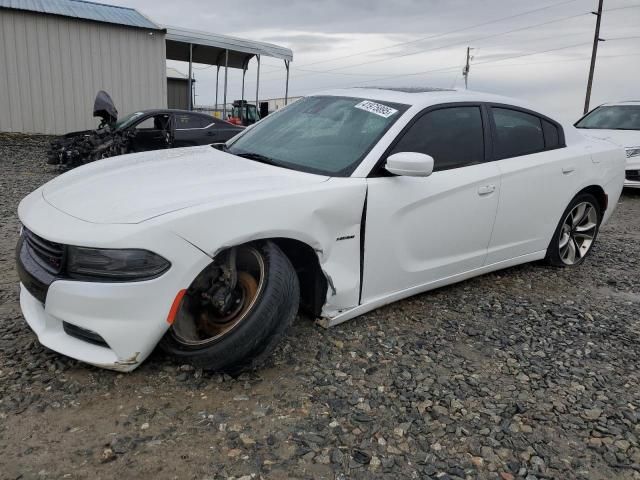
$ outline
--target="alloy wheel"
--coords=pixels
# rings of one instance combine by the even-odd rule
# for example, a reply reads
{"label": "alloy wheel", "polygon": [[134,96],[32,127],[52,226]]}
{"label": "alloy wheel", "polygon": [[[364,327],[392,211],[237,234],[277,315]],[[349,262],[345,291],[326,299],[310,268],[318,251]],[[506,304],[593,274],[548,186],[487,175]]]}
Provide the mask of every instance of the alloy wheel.
{"label": "alloy wheel", "polygon": [[579,263],[584,256],[588,253],[593,243],[597,233],[598,221],[598,215],[595,206],[589,202],[581,202],[574,207],[566,217],[562,224],[559,241],[559,251],[561,260],[567,265],[573,265]]}

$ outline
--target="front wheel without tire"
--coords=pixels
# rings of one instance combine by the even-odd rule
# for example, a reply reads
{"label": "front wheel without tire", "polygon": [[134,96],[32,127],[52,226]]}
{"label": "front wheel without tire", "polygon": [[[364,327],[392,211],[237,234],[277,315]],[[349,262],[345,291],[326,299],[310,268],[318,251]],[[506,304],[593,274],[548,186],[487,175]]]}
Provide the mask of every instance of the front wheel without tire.
{"label": "front wheel without tire", "polygon": [[562,267],[574,266],[582,263],[592,247],[598,234],[601,218],[600,206],[596,198],[592,194],[585,193],[577,195],[566,209],[556,230],[547,251],[546,261],[552,265]]}
{"label": "front wheel without tire", "polygon": [[217,256],[215,261],[198,275],[185,294],[173,324],[160,342],[160,347],[178,361],[191,363],[206,370],[223,371],[234,374],[257,367],[271,352],[295,318],[299,303],[299,285],[296,273],[287,257],[274,242],[264,241],[237,246]]}

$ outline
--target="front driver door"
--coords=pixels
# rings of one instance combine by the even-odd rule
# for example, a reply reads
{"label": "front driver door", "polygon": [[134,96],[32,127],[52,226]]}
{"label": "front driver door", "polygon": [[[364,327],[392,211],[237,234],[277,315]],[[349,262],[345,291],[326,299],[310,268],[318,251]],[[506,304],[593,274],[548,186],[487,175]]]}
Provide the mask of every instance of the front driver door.
{"label": "front driver door", "polygon": [[421,115],[406,129],[389,154],[405,151],[425,153],[434,157],[434,172],[428,177],[386,176],[382,173],[377,178],[369,178],[366,210],[362,293],[361,304],[415,287],[422,286],[482,267],[485,260],[497,209],[500,186],[500,171],[493,162],[485,162],[489,137],[487,117],[480,105],[456,104],[432,108]]}

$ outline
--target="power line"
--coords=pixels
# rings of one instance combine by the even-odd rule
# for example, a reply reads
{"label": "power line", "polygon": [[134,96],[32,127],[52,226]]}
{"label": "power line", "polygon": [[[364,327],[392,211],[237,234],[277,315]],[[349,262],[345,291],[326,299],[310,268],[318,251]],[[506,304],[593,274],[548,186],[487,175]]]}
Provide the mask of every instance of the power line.
{"label": "power line", "polygon": [[[291,67],[292,70],[302,71],[312,73],[330,73],[332,70],[315,70],[300,68],[302,67],[335,61],[393,48],[400,46],[412,44],[449,35],[463,31],[528,15],[534,13],[577,1],[578,0],[569,0],[558,3],[512,15],[469,26],[463,28],[437,34],[405,42],[397,43],[389,46],[372,49],[329,59],[303,64],[297,67]],[[590,12],[567,17],[538,24],[523,28],[524,29],[532,28],[555,22],[578,17]],[[633,8],[640,8],[640,4],[617,7],[604,10],[604,12],[610,12]],[[217,65],[209,65],[205,67],[194,67],[193,70],[205,70]],[[281,69],[277,68],[264,72],[265,74],[280,72]],[[513,33],[522,29],[518,29],[497,34],[495,36]],[[362,75],[364,74],[349,73],[345,72],[340,75]],[[411,52],[409,55],[427,52],[425,51]],[[353,65],[351,66],[345,66],[339,68],[350,68],[360,65]],[[473,41],[482,40],[490,37],[482,37]],[[440,48],[446,48],[449,46],[439,47]]]}
{"label": "power line", "polygon": [[363,51],[330,59],[303,64],[300,67],[310,66],[322,63],[332,62],[343,59],[389,49],[433,39],[479,27],[484,26],[527,15],[577,1],[578,0],[567,0],[565,1],[530,10],[517,14],[511,15],[488,21],[441,33],[405,42],[397,43],[386,47],[382,47]]}
{"label": "power line", "polygon": [[[506,57],[501,59],[489,60],[482,62],[478,62],[474,63],[474,66],[504,61],[517,58],[521,58],[535,55],[573,48],[590,44],[592,42],[583,42],[581,43],[539,51],[525,53]],[[358,84],[374,82],[380,80],[384,80],[392,78],[400,78],[410,76],[415,76],[448,71],[459,68],[459,66],[449,66],[451,67],[446,67],[418,72],[399,74],[376,79],[362,81]],[[323,87],[323,89],[337,88],[353,86],[353,84],[346,85],[345,83],[340,85],[332,85],[327,87]]]}
{"label": "power line", "polygon": [[[468,41],[466,40],[441,46],[419,51],[411,52],[395,56],[391,60],[424,53],[440,50],[451,47],[462,45],[468,43],[476,42],[509,34],[559,22],[583,16],[590,14],[590,12],[582,12],[582,13],[572,15],[527,26],[515,28],[507,31],[490,34],[472,39]],[[293,75],[292,78],[299,78],[319,73],[328,73],[347,68],[353,68],[361,66],[390,60],[385,58],[383,59],[378,59],[347,66],[339,67],[335,67],[331,69],[323,70],[309,70],[310,73],[298,75]]]}

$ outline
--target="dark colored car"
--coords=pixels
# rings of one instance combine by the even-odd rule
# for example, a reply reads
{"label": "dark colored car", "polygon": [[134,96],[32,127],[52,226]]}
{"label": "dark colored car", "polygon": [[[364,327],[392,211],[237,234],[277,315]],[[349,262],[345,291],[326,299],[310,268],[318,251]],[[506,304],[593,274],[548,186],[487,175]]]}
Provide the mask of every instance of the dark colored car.
{"label": "dark colored car", "polygon": [[118,114],[109,95],[101,90],[97,95],[94,105],[94,116],[102,119],[97,129],[70,133],[52,140],[48,155],[48,163],[70,168],[97,160],[123,154],[169,148],[183,147],[225,142],[243,130],[244,126],[239,126],[203,113],[182,110],[164,109],[142,110],[118,119]]}
{"label": "dark colored car", "polygon": [[244,128],[203,113],[172,109],[167,110],[148,110],[136,112],[127,116],[116,122],[115,131],[129,130],[135,132],[130,141],[130,151],[136,152],[160,149],[202,145],[221,142],[225,142],[243,130]]}

